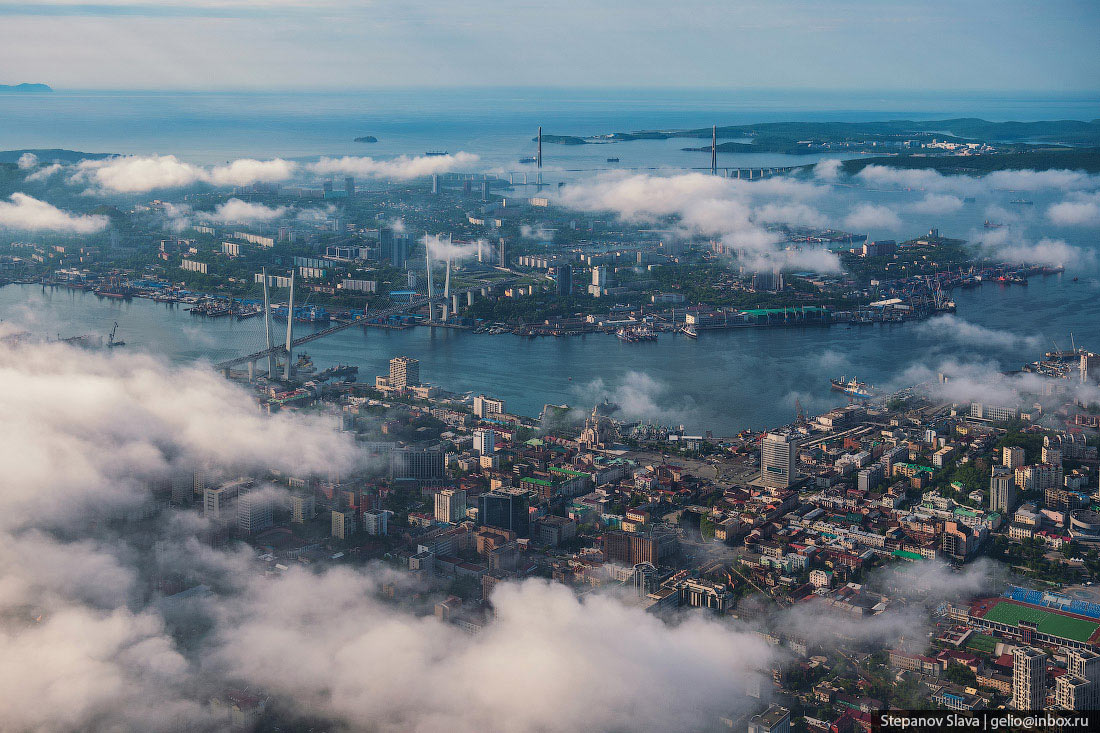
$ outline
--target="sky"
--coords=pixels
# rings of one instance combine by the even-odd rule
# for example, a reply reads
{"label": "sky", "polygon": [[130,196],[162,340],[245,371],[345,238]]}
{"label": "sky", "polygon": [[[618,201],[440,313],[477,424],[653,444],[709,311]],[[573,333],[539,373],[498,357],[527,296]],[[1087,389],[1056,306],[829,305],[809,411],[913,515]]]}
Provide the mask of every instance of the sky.
{"label": "sky", "polygon": [[0,83],[41,82],[62,89],[270,89],[465,86],[657,87],[790,89],[1094,92],[1100,89],[1100,56],[1094,39],[1100,24],[1100,4],[1092,0],[932,0],[923,2],[766,0],[741,2],[641,0],[257,0],[43,0],[39,2],[0,0]]}

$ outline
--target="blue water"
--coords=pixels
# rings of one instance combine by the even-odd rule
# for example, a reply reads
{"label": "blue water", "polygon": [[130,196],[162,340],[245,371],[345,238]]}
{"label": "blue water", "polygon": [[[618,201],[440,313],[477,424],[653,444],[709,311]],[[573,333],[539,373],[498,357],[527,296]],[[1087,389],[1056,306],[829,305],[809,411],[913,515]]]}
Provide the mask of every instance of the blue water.
{"label": "blue water", "polygon": [[[674,128],[784,120],[858,120],[974,116],[993,120],[1086,119],[1100,118],[1100,102],[1094,98],[864,94],[526,90],[359,91],[345,94],[65,92],[0,96],[0,149],[60,147],[94,152],[171,153],[202,164],[244,156],[289,158],[352,154],[388,156],[440,149],[478,153],[484,167],[522,170],[516,159],[535,152],[531,138],[541,123],[546,133],[584,135],[626,130]],[[828,388],[828,377],[844,374],[882,385],[896,380],[913,364],[934,365],[947,358],[991,360],[1008,369],[1030,360],[1056,340],[1064,348],[1073,332],[1078,344],[1100,351],[1100,279],[1086,267],[1076,283],[1070,275],[1034,279],[1028,288],[985,287],[956,294],[959,318],[990,329],[1014,332],[1024,337],[1010,343],[959,343],[916,324],[866,328],[748,330],[706,333],[696,341],[665,334],[655,343],[628,345],[608,336],[527,340],[508,335],[493,337],[441,329],[398,331],[351,329],[308,345],[316,364],[356,363],[364,381],[384,372],[387,359],[401,354],[420,358],[422,376],[449,389],[483,391],[506,399],[510,410],[535,415],[546,402],[585,406],[606,395],[646,416],[720,434],[789,422],[797,398],[809,411],[823,410],[844,400]],[[202,320],[182,310],[139,300],[121,304],[86,294],[28,286],[0,288],[0,317],[46,335],[107,334],[116,320],[129,349],[147,349],[176,360],[218,359],[256,350],[262,342],[259,321]],[[903,219],[900,232],[867,232],[873,237],[909,237],[935,226],[949,236],[973,238],[993,205],[1006,208],[1014,192],[990,190],[951,214],[929,215],[908,210],[926,192],[840,187],[815,204],[835,221],[862,201],[891,205]],[[546,146],[546,164],[552,168],[606,168],[606,156],[620,157],[620,167],[693,167],[709,164],[706,154],[682,152],[685,140],[668,140],[605,146]],[[1022,237],[1057,236],[1091,253],[1097,250],[1096,229],[1053,227],[1043,216],[1057,192],[1026,194],[1036,204],[1012,210]],[[723,165],[786,165],[791,156],[723,155]],[[381,139],[378,144],[356,144],[353,137],[370,134]],[[815,158],[798,156],[799,165]]]}
{"label": "blue water", "polygon": [[[533,153],[532,137],[541,123],[546,133],[580,135],[643,129],[684,128],[790,120],[928,119],[973,116],[994,120],[1085,119],[1100,117],[1099,98],[972,95],[807,92],[642,90],[489,89],[407,90],[336,93],[56,92],[52,94],[0,95],[0,149],[61,147],[91,152],[126,153],[173,153],[194,162],[211,163],[240,156],[285,157],[355,154],[377,155],[420,154],[429,149],[467,150],[495,165],[513,165],[520,156]],[[684,140],[636,142],[612,147],[624,165],[708,165],[703,155],[679,152]],[[547,146],[547,165],[603,164],[610,148]],[[379,137],[378,144],[356,144],[352,139],[365,134]],[[780,165],[784,159],[761,158],[751,164]]]}
{"label": "blue water", "polygon": [[[348,329],[303,347],[321,368],[344,362],[359,366],[361,382],[387,372],[387,360],[400,354],[421,360],[421,378],[457,392],[483,392],[506,399],[509,410],[536,416],[546,402],[583,407],[607,396],[632,410],[634,415],[727,435],[747,427],[762,428],[792,421],[797,399],[808,411],[821,412],[846,401],[829,387],[828,378],[845,374],[879,386],[897,383],[915,364],[932,368],[948,360],[991,362],[1004,369],[1015,369],[1057,344],[1068,349],[1072,333],[1076,344],[1100,351],[1100,279],[1088,277],[1077,280],[1065,275],[1033,278],[1029,287],[991,285],[955,293],[959,318],[998,332],[1018,334],[1017,343],[958,342],[917,322],[884,326],[789,329],[750,329],[705,333],[697,340],[663,333],[655,343],[625,344],[609,334],[528,340],[511,335],[489,336],[442,328],[397,331],[363,328]],[[128,302],[101,299],[89,293],[32,286],[0,287],[0,318],[42,334],[68,336],[91,332],[106,336],[116,320],[127,350],[147,350],[179,362],[223,359],[263,348],[262,320],[202,319],[176,307],[139,299]],[[296,335],[316,328],[296,324]]]}

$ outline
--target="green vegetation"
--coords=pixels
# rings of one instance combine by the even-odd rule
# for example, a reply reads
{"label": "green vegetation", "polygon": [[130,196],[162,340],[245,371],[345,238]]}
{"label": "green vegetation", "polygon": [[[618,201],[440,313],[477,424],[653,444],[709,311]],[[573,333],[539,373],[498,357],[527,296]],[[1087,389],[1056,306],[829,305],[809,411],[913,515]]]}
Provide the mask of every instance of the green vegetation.
{"label": "green vegetation", "polygon": [[1040,463],[1043,443],[1043,436],[1038,434],[1024,433],[1011,430],[994,444],[997,452],[1006,447],[1023,447],[1025,451],[1025,463],[1030,464]]}

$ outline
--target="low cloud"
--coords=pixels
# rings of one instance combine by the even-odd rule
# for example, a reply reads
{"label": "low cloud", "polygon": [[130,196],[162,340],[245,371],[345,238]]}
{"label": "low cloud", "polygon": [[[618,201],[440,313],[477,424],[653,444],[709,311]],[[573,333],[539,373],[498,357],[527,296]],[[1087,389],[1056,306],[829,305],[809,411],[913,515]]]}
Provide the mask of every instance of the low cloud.
{"label": "low cloud", "polygon": [[961,209],[963,205],[962,199],[957,196],[949,194],[939,194],[929,193],[920,201],[909,205],[908,209],[914,213],[927,214],[944,214],[953,213]]}
{"label": "low cloud", "polygon": [[842,161],[837,159],[826,159],[819,162],[814,166],[813,171],[814,176],[819,180],[826,182],[836,182],[840,177],[842,170]]}
{"label": "low cloud", "polygon": [[274,183],[287,180],[295,174],[295,163],[280,159],[267,160],[239,159],[220,166],[204,167],[185,162],[173,155],[153,155],[149,156],[124,156],[95,160],[84,160],[73,166],[69,181],[80,184],[90,184],[94,191],[113,193],[142,193],[159,189],[180,188],[202,183],[217,186],[243,186],[258,183]]}
{"label": "low cloud", "polygon": [[877,186],[886,186],[962,195],[987,195],[996,191],[1062,191],[1095,189],[1100,183],[1100,178],[1080,171],[1060,170],[1037,171],[1033,170],[1010,170],[993,172],[983,176],[955,175],[944,175],[934,170],[897,168],[890,166],[868,165],[855,176],[864,182]]}
{"label": "low cloud", "polygon": [[719,238],[737,253],[742,263],[755,269],[785,267],[832,272],[840,270],[839,258],[827,251],[797,248],[783,249],[779,235],[767,227],[774,224],[822,225],[826,219],[808,203],[828,194],[828,187],[783,176],[752,182],[693,173],[667,176],[643,174],[628,175],[616,174],[566,186],[558,191],[556,203],[570,208],[593,212],[611,211],[630,223],[657,224],[667,220],[682,237],[702,236]]}
{"label": "low cloud", "polygon": [[477,155],[463,152],[453,154],[434,156],[401,156],[386,160],[367,157],[346,156],[339,158],[324,157],[307,167],[311,172],[321,175],[332,175],[336,174],[400,180],[406,180],[431,175],[467,169],[480,159]]}
{"label": "low cloud", "polygon": [[[381,598],[381,585],[395,581],[412,596],[415,581],[378,566],[345,566],[316,570],[301,565],[269,573],[244,545],[199,541],[208,524],[197,512],[165,508],[153,501],[150,486],[200,467],[217,466],[228,476],[279,469],[300,477],[353,470],[360,455],[352,441],[321,419],[298,413],[261,414],[250,394],[219,377],[208,365],[174,366],[141,354],[79,350],[57,343],[14,346],[0,338],[0,410],[0,451],[10,489],[0,493],[0,671],[9,692],[0,701],[0,719],[17,730],[221,730],[227,726],[210,707],[210,698],[237,687],[271,698],[277,710],[318,717],[334,728],[390,730],[557,733],[582,729],[609,730],[621,726],[623,709],[631,710],[640,731],[703,729],[719,715],[742,715],[755,704],[743,693],[773,661],[773,650],[744,625],[696,612],[669,624],[610,593],[576,594],[565,586],[536,579],[499,584],[492,597],[494,614],[477,636]],[[164,597],[160,585],[173,577],[207,585],[213,591],[183,600]],[[1,324],[0,337],[12,333],[12,325]]]}
{"label": "low cloud", "polygon": [[38,164],[38,157],[33,153],[27,152],[20,156],[17,162],[18,169],[23,170],[29,170],[35,168]]}
{"label": "low cloud", "polygon": [[902,223],[897,214],[891,209],[885,206],[868,203],[861,203],[852,209],[844,221],[844,226],[851,230],[862,231],[886,230],[895,231],[901,229]]}
{"label": "low cloud", "polygon": [[1008,226],[996,229],[973,233],[973,237],[983,254],[1009,263],[1027,265],[1040,265],[1071,268],[1090,268],[1096,265],[1096,254],[1071,245],[1061,239],[1051,238],[1043,238],[1036,242],[1029,241],[1021,232]]}
{"label": "low cloud", "polygon": [[629,421],[659,421],[667,423],[691,422],[695,414],[694,405],[686,404],[683,396],[676,393],[664,383],[643,372],[630,371],[615,380],[606,380],[601,377],[575,389],[582,404],[593,405],[607,401],[619,407],[614,418]]}
{"label": "low cloud", "polygon": [[920,323],[916,328],[919,333],[941,340],[950,340],[969,345],[1007,349],[1022,349],[1037,350],[1043,345],[1043,339],[1038,336],[1023,336],[1007,330],[992,329],[969,322],[952,314],[944,314]]}
{"label": "low cloud", "polygon": [[434,260],[460,260],[476,256],[478,249],[478,243],[471,242],[454,243],[451,238],[437,235],[426,235],[420,239]]}
{"label": "low cloud", "polygon": [[13,193],[8,202],[0,201],[0,229],[79,234],[88,234],[102,231],[110,225],[109,217],[101,215],[81,215],[68,212],[23,193]]}
{"label": "low cloud", "polygon": [[1076,226],[1093,227],[1100,226],[1100,193],[1094,193],[1090,195],[1078,194],[1073,196],[1068,200],[1050,206],[1047,210],[1047,218],[1053,223],[1059,226]]}
{"label": "low cloud", "polygon": [[198,218],[211,222],[219,223],[242,222],[240,223],[270,221],[284,217],[287,212],[287,207],[281,206],[273,208],[257,203],[246,202],[236,198],[232,198],[227,201],[216,206],[213,212],[200,214]]}

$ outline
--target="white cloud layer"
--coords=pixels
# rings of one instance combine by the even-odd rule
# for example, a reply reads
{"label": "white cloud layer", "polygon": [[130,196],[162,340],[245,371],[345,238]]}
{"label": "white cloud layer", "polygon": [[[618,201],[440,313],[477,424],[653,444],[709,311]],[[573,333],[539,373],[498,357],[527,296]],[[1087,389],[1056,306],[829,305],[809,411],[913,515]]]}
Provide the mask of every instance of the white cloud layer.
{"label": "white cloud layer", "polygon": [[346,156],[338,158],[325,157],[314,163],[308,165],[308,169],[314,173],[322,175],[349,175],[384,179],[403,180],[468,169],[479,160],[478,156],[470,153],[459,152],[452,154],[433,156],[401,156],[391,159],[377,159],[369,157]]}
{"label": "white cloud layer", "polygon": [[23,193],[13,193],[8,202],[0,201],[0,229],[81,234],[89,234],[104,230],[111,223],[108,217],[101,215],[81,215],[68,212]]}
{"label": "white cloud layer", "polygon": [[828,194],[826,186],[787,177],[777,177],[754,182],[693,173],[666,176],[642,174],[607,176],[566,186],[558,191],[556,202],[567,207],[591,212],[612,211],[628,222],[657,223],[667,219],[685,236],[702,236],[718,238],[737,252],[740,263],[752,269],[769,270],[786,267],[832,272],[840,271],[839,259],[828,250],[783,248],[781,234],[766,227],[770,224],[823,225],[827,220],[810,203]]}

